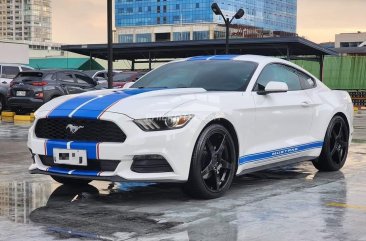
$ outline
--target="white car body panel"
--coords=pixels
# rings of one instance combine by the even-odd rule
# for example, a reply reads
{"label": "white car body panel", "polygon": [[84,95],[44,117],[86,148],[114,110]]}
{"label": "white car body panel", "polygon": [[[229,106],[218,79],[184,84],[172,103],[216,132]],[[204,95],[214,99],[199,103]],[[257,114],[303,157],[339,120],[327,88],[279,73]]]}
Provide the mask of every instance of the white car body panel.
{"label": "white car body panel", "polygon": [[[42,165],[39,155],[48,155],[47,151],[52,140],[41,139],[36,137],[34,130],[39,119],[48,118],[58,111],[70,119],[88,117],[112,122],[117,124],[127,137],[125,143],[96,143],[94,156],[100,160],[119,160],[120,163],[114,172],[101,172],[92,176],[108,180],[108,177],[119,177],[124,180],[133,181],[171,181],[184,182],[188,179],[192,155],[197,139],[208,123],[217,120],[224,120],[232,125],[237,135],[238,147],[238,167],[237,174],[266,165],[304,157],[311,159],[317,158],[320,154],[326,131],[331,119],[338,113],[346,116],[352,139],[353,127],[353,105],[348,93],[340,91],[332,91],[308,72],[289,62],[280,59],[258,56],[247,55],[235,57],[234,61],[251,61],[259,64],[245,92],[212,92],[201,89],[159,89],[145,92],[137,89],[121,90],[104,90],[60,97],[47,103],[36,112],[36,120],[29,133],[28,145],[35,156],[35,161],[30,167],[30,171],[35,173],[39,170],[46,174],[54,175],[60,174],[77,177],[72,169],[67,173],[57,170],[53,173],[49,166]],[[264,67],[271,63],[282,63],[293,67],[309,75],[317,82],[317,86],[313,89],[265,95],[260,95],[252,91],[256,81]],[[132,120],[139,119],[181,115],[195,115],[185,128],[166,131],[146,132],[140,129]],[[163,173],[138,173],[131,171],[133,157],[140,155],[162,155],[172,167],[173,172]],[[105,99],[109,99],[113,95],[126,95],[126,93],[136,93],[114,101],[104,107],[93,103]],[[73,101],[78,104],[69,109],[59,107]],[[63,144],[68,149],[73,148],[71,143]],[[77,98],[84,98],[89,99],[78,103]],[[84,114],[77,115],[85,108]]]}

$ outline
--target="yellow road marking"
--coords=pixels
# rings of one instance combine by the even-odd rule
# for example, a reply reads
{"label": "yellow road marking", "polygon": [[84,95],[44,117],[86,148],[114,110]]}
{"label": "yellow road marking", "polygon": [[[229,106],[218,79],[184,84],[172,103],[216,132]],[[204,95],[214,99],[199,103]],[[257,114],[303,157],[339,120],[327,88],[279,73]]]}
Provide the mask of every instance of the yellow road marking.
{"label": "yellow road marking", "polygon": [[366,206],[352,205],[341,203],[332,202],[325,204],[330,207],[338,207],[342,208],[353,209],[357,210],[366,211]]}

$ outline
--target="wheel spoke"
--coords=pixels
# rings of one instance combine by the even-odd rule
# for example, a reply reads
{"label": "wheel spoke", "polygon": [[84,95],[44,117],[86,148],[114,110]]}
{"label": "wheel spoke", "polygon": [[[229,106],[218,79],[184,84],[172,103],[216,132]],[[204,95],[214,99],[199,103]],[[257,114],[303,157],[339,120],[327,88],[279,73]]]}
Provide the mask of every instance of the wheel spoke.
{"label": "wheel spoke", "polygon": [[342,149],[341,148],[338,152],[338,164],[342,162],[342,155],[343,157],[342,153]]}
{"label": "wheel spoke", "polygon": [[331,154],[331,158],[337,151],[337,145],[335,144],[330,154]]}
{"label": "wheel spoke", "polygon": [[221,184],[221,178],[220,178],[218,173],[216,171],[214,173],[215,181],[215,185],[217,192],[220,188]]}
{"label": "wheel spoke", "polygon": [[201,171],[202,178],[206,180],[206,179],[210,178],[211,174],[212,170],[213,172],[213,166],[211,162],[203,171]]}
{"label": "wheel spoke", "polygon": [[340,122],[339,132],[337,136],[339,138],[342,136],[343,124],[344,123]]}
{"label": "wheel spoke", "polygon": [[339,143],[340,144],[342,148],[346,148],[348,145],[349,144],[345,141],[340,140]]}
{"label": "wheel spoke", "polygon": [[207,140],[206,145],[207,146],[209,151],[212,156],[215,152],[214,146],[212,144],[210,140]]}
{"label": "wheel spoke", "polygon": [[227,160],[221,159],[221,163],[220,161],[221,164],[223,169],[232,170],[233,168],[233,164],[230,164],[232,163],[225,161]]}
{"label": "wheel spoke", "polygon": [[223,139],[217,151],[217,152],[220,156],[223,152],[225,148],[226,139],[226,135],[224,135]]}

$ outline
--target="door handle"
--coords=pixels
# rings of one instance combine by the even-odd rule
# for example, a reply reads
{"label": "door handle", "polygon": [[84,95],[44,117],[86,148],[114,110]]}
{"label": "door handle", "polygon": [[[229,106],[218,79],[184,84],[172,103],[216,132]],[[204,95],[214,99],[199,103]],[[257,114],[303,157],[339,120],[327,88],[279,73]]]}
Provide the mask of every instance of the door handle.
{"label": "door handle", "polygon": [[304,107],[307,107],[311,105],[313,103],[310,101],[304,101],[300,104]]}

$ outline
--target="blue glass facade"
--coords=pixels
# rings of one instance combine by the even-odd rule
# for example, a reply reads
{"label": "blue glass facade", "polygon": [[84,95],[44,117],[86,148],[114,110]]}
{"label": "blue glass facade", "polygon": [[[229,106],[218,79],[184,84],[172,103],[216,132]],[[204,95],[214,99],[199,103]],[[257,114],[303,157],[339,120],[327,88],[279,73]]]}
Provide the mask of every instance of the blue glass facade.
{"label": "blue glass facade", "polygon": [[[201,23],[223,23],[221,17],[214,15],[211,9],[211,4],[215,1],[211,0],[115,0],[115,19],[117,28],[161,25],[170,24],[177,25]],[[266,30],[280,31],[296,33],[297,17],[297,0],[227,0],[222,2],[217,1],[226,16],[233,16],[239,8],[243,8],[246,14],[244,18],[240,20],[234,20],[234,24],[240,24],[262,28]],[[188,36],[175,36],[178,38],[185,38]]]}

